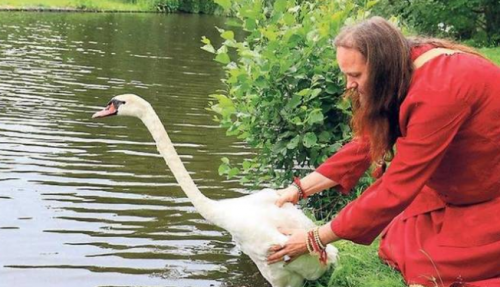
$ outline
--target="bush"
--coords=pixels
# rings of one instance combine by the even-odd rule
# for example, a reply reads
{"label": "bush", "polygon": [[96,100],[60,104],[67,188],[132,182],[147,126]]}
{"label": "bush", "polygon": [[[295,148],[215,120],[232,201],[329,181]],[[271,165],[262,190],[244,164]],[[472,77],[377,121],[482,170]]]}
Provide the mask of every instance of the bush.
{"label": "bush", "polygon": [[218,29],[224,41],[221,47],[214,48],[209,39],[203,38],[204,50],[214,53],[216,61],[224,65],[226,90],[211,96],[214,100],[210,108],[217,114],[216,119],[227,130],[227,134],[243,139],[258,151],[256,156],[241,163],[232,163],[225,157],[218,172],[231,177],[240,175],[243,183],[250,183],[259,187],[269,183],[276,187],[290,182],[294,174],[302,176],[310,172],[340,148],[352,136],[348,122],[350,115],[350,103],[342,97],[345,85],[343,76],[338,67],[331,41],[345,23],[361,19],[369,15],[367,11],[376,1],[371,1],[365,6],[355,5],[354,1],[342,0],[295,1],[289,0],[264,1],[238,0],[215,0],[226,9],[232,8],[235,18],[228,23],[244,31],[245,37],[242,41],[236,40],[234,31]]}

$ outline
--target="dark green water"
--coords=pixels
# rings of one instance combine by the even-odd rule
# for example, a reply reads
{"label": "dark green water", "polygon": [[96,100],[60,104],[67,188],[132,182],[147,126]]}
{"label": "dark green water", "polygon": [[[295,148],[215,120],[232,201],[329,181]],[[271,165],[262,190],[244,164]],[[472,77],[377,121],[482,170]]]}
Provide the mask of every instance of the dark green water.
{"label": "dark green water", "polygon": [[202,191],[212,199],[239,197],[246,192],[235,182],[230,182],[217,175],[221,156],[240,157],[248,153],[244,145],[226,137],[206,109],[210,94],[221,88],[222,68],[211,60],[213,56],[199,49],[201,36],[218,39],[214,25],[223,26],[223,18],[195,15],[102,14],[0,13],[0,286],[253,286],[266,286],[253,264],[233,243],[228,233],[207,223],[196,211],[180,189],[159,155],[146,128],[137,119],[119,118],[97,121],[90,118],[92,113],[103,107],[114,94],[137,93],[152,103],[170,134],[187,168]]}

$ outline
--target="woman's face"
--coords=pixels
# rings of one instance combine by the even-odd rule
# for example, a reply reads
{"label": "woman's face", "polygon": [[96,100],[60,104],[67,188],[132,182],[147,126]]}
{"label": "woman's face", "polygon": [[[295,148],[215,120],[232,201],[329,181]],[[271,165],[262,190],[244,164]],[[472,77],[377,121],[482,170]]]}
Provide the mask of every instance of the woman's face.
{"label": "woman's face", "polygon": [[368,77],[368,68],[365,57],[357,50],[355,49],[341,47],[337,47],[337,61],[342,72],[346,76],[347,84],[346,88],[355,90],[359,93],[361,102],[363,102],[363,98],[365,98],[369,92],[367,87]]}

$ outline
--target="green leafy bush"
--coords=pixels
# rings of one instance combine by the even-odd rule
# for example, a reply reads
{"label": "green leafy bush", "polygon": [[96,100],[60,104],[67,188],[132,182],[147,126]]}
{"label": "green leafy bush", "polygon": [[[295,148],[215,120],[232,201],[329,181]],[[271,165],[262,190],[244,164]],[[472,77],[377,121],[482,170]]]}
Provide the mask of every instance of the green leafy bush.
{"label": "green leafy bush", "polygon": [[307,1],[281,0],[272,1],[256,0],[214,0],[225,9],[233,9],[234,18],[230,19],[228,24],[244,31],[244,40],[236,40],[234,31],[219,29],[221,36],[225,41],[220,47],[213,47],[209,39],[203,38],[204,50],[215,54],[215,60],[224,65],[226,76],[224,80],[227,89],[211,96],[213,100],[210,108],[217,114],[216,118],[227,130],[227,134],[243,139],[253,148],[257,150],[256,156],[239,163],[232,163],[225,157],[218,171],[230,177],[239,175],[244,183],[252,183],[257,186],[270,183],[276,187],[291,180],[294,174],[301,175],[307,174],[340,148],[352,136],[348,122],[350,117],[350,102],[342,97],[345,83],[336,61],[335,54],[331,41],[345,23],[361,19],[370,15],[367,11],[376,1],[369,1],[366,5],[360,6],[349,0],[329,0]]}

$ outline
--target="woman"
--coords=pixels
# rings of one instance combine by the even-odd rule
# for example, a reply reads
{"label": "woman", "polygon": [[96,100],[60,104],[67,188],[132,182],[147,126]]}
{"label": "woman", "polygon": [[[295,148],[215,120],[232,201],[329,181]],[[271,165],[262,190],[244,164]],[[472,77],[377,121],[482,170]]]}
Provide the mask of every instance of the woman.
{"label": "woman", "polygon": [[379,17],[374,17],[356,25],[344,28],[335,40],[338,65],[347,78],[347,88],[352,90],[354,139],[312,173],[293,185],[280,191],[280,198],[276,204],[280,206],[287,202],[296,202],[299,194],[306,197],[327,188],[336,186],[343,192],[350,190],[372,162],[391,161],[387,171],[357,199],[344,208],[331,223],[321,226],[317,232],[319,243],[315,241],[312,233],[305,230],[285,230],[291,237],[285,246],[274,246],[268,259],[270,263],[293,259],[309,250],[321,252],[321,245],[344,239],[363,244],[369,244],[381,234],[379,255],[386,262],[401,272],[407,283],[429,286],[500,286],[500,69],[470,48],[439,39],[407,39],[389,22]]}

